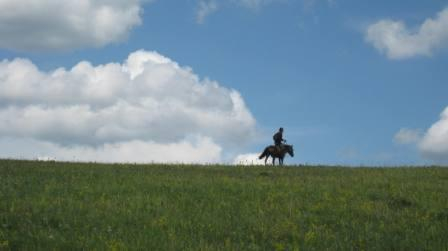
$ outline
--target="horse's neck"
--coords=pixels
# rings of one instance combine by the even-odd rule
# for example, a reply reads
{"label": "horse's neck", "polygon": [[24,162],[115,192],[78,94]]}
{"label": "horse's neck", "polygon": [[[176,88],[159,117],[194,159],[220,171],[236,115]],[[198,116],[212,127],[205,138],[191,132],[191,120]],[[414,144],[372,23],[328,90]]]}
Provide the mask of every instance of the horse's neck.
{"label": "horse's neck", "polygon": [[282,150],[281,152],[282,156],[285,156],[288,152],[289,154],[289,146],[287,145],[285,145]]}

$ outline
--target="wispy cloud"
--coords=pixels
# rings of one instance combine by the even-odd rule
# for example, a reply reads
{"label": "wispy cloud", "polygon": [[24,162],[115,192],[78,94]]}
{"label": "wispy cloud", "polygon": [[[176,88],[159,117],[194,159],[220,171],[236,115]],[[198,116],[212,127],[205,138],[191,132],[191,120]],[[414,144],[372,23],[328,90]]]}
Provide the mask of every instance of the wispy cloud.
{"label": "wispy cloud", "polygon": [[200,24],[204,23],[206,17],[215,12],[218,10],[218,5],[216,1],[214,0],[207,1],[201,0],[198,4],[198,8],[196,14],[196,21],[199,25]]}
{"label": "wispy cloud", "polygon": [[256,10],[263,6],[264,5],[268,4],[277,0],[233,0],[233,2],[234,2],[248,8]]}
{"label": "wispy cloud", "polygon": [[[196,10],[196,22],[199,24],[203,24],[208,16],[211,15],[221,9],[222,6],[230,5],[237,6],[248,9],[253,11],[257,11],[270,4],[280,2],[287,2],[287,0],[220,0],[222,1],[214,0],[198,0],[197,2],[198,6]],[[302,0],[305,1],[316,1],[314,0]]]}
{"label": "wispy cloud", "polygon": [[416,143],[420,141],[422,137],[422,133],[421,130],[417,129],[401,128],[394,136],[394,142],[400,144],[412,144]]}

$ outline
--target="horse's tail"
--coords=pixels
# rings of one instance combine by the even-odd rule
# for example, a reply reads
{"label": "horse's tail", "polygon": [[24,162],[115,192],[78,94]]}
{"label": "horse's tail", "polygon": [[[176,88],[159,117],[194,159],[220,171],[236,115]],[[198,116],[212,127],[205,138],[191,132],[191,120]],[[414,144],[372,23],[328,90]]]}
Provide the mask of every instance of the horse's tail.
{"label": "horse's tail", "polygon": [[268,155],[268,148],[267,146],[259,157],[259,159],[261,159]]}

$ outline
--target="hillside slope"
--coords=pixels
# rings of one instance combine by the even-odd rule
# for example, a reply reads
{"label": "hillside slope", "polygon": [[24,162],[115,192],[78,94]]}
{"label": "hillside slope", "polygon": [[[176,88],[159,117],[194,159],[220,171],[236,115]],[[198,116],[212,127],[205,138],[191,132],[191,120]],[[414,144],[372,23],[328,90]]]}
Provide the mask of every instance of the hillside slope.
{"label": "hillside slope", "polygon": [[448,247],[448,169],[435,167],[421,168],[371,168],[309,167],[305,166],[284,168],[176,165],[154,165],[67,163],[0,160],[0,250],[42,250],[78,248],[94,249],[211,250],[426,250],[442,250]]}

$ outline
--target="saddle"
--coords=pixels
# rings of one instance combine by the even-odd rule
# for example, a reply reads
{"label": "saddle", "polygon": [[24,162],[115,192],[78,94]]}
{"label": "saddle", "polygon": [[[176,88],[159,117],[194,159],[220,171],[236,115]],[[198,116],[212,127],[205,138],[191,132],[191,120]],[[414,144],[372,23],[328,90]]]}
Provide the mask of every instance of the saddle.
{"label": "saddle", "polygon": [[284,147],[284,144],[279,144],[281,145],[274,145],[274,146],[278,152],[281,152]]}

